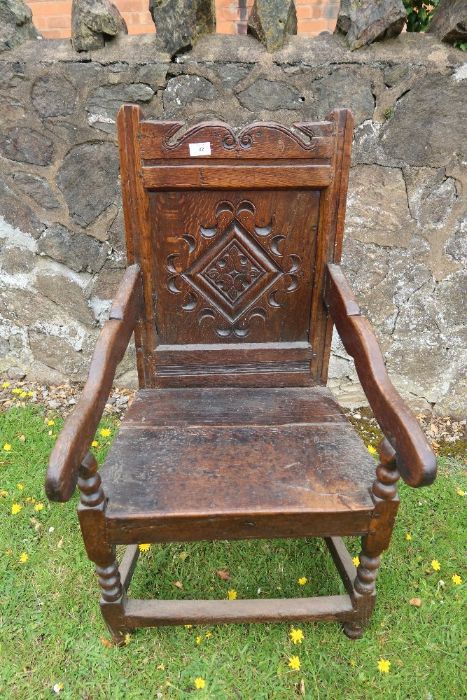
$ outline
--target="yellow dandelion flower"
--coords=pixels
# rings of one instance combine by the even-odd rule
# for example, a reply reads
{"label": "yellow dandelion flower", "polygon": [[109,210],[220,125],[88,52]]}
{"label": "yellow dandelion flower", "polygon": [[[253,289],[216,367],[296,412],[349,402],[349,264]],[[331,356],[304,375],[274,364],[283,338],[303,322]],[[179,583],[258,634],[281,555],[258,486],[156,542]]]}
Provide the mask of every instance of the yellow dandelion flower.
{"label": "yellow dandelion flower", "polygon": [[200,645],[202,641],[202,637],[199,635],[195,637],[195,643],[198,645]]}
{"label": "yellow dandelion flower", "polygon": [[28,555],[26,552],[22,552],[19,558],[19,562],[22,563],[26,563],[28,560]]}
{"label": "yellow dandelion flower", "polygon": [[377,454],[377,450],[374,446],[370,445],[367,446],[368,451],[371,455],[375,455]]}
{"label": "yellow dandelion flower", "polygon": [[108,428],[104,428],[100,429],[99,434],[102,436],[100,437],[106,438],[110,437],[111,434],[111,430]]}
{"label": "yellow dandelion flower", "polygon": [[452,581],[454,585],[461,585],[462,583],[462,579],[460,575],[456,574],[454,574],[451,578]]}
{"label": "yellow dandelion flower", "polygon": [[413,538],[412,537],[411,533],[406,533],[405,538],[406,541],[412,541]]}
{"label": "yellow dandelion flower", "polygon": [[190,629],[194,626],[191,624],[186,624],[183,626],[187,629]]}
{"label": "yellow dandelion flower", "polygon": [[289,658],[288,667],[295,671],[299,671],[301,667],[300,660],[298,656],[294,655]]}
{"label": "yellow dandelion flower", "polygon": [[7,452],[11,451],[12,449],[12,445],[9,443],[5,443],[3,446],[3,450]]}
{"label": "yellow dandelion flower", "polygon": [[20,398],[23,399],[27,397],[28,395],[29,394],[25,391],[21,391],[19,395]]}
{"label": "yellow dandelion flower", "polygon": [[360,565],[360,561],[359,556],[356,556],[352,558],[352,561],[355,567],[358,567]]}
{"label": "yellow dandelion flower", "polygon": [[378,670],[382,673],[389,673],[391,664],[392,663],[388,660],[381,658],[378,662],[377,666]]}
{"label": "yellow dandelion flower", "polygon": [[16,486],[17,489],[21,491],[24,490],[24,484],[20,483],[17,483]]}
{"label": "yellow dandelion flower", "polygon": [[2,388],[4,389],[9,388],[10,384],[10,382],[6,381],[5,380],[2,384]]}
{"label": "yellow dandelion flower", "polygon": [[289,634],[291,641],[295,644],[301,644],[304,638],[304,636],[303,631],[299,628],[294,628],[292,627]]}
{"label": "yellow dandelion flower", "polygon": [[307,577],[304,576],[299,578],[298,579],[297,581],[298,585],[302,586],[306,585],[308,581]]}
{"label": "yellow dandelion flower", "polygon": [[145,543],[143,544],[139,544],[139,551],[144,553],[149,551],[151,547],[151,544]]}
{"label": "yellow dandelion flower", "polygon": [[40,502],[38,503],[36,503],[35,507],[34,505],[34,510],[37,512],[39,512],[43,510],[44,508],[44,504]]}
{"label": "yellow dandelion flower", "polygon": [[20,388],[16,388],[16,387],[12,389],[11,392],[15,395],[21,394],[22,390]]}
{"label": "yellow dandelion flower", "polygon": [[11,514],[14,515],[18,514],[22,509],[22,505],[18,503],[13,503],[11,509]]}
{"label": "yellow dandelion flower", "polygon": [[199,690],[205,688],[206,682],[202,677],[196,677],[194,681],[195,688]]}
{"label": "yellow dandelion flower", "polygon": [[34,396],[34,392],[30,390],[28,392],[27,390],[27,395],[28,397],[32,397]]}
{"label": "yellow dandelion flower", "polygon": [[206,638],[208,639],[212,637],[213,635],[213,633],[212,632],[208,630],[205,635]]}
{"label": "yellow dandelion flower", "polygon": [[48,421],[47,419],[47,426],[53,426],[55,425],[55,421],[53,419],[49,419]]}
{"label": "yellow dandelion flower", "polygon": [[227,594],[228,600],[236,600],[237,598],[237,591],[233,589],[229,589]]}
{"label": "yellow dandelion flower", "polygon": [[431,562],[431,566],[434,571],[439,571],[441,567],[440,563],[438,560],[434,559]]}
{"label": "yellow dandelion flower", "polygon": [[463,489],[459,488],[456,491],[457,495],[462,496],[460,497],[464,497],[465,495],[465,491]]}
{"label": "yellow dandelion flower", "polygon": [[93,448],[97,448],[99,445],[98,441],[94,440],[93,440],[91,444],[91,445]]}

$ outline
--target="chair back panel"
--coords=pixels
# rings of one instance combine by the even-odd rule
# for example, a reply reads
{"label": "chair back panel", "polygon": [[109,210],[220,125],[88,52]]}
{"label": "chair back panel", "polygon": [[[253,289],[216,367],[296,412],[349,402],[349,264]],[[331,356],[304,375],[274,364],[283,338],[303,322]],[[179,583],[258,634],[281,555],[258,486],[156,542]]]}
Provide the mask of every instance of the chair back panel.
{"label": "chair back panel", "polygon": [[125,104],[118,117],[124,208],[129,262],[139,262],[143,272],[145,312],[138,324],[136,340],[140,386],[296,386],[325,382],[331,329],[323,303],[324,265],[329,261],[339,262],[350,152],[351,116],[347,110],[335,111],[325,122],[297,125],[292,130],[275,124],[253,124],[236,134],[227,124],[203,123],[184,132],[182,123],[143,121],[139,108]]}

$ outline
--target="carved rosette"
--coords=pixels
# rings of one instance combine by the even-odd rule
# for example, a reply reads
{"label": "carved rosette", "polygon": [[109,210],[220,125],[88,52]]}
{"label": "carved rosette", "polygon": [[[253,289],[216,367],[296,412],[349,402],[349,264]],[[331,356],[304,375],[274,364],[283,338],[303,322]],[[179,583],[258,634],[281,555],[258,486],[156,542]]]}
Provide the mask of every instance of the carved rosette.
{"label": "carved rosette", "polygon": [[[274,231],[272,224],[264,227],[255,226],[255,207],[252,202],[245,200],[234,206],[232,202],[223,201],[218,204],[216,210],[216,226],[212,228],[200,226],[198,240],[188,233],[179,238],[180,251],[169,254],[166,259],[167,287],[170,292],[181,296],[181,308],[188,313],[196,313],[199,324],[211,324],[214,333],[221,338],[243,338],[249,335],[252,319],[267,320],[268,316],[283,307],[285,297],[299,288],[301,258],[296,254],[283,255],[281,249],[285,236]],[[197,256],[199,244],[203,239],[210,242]]]}

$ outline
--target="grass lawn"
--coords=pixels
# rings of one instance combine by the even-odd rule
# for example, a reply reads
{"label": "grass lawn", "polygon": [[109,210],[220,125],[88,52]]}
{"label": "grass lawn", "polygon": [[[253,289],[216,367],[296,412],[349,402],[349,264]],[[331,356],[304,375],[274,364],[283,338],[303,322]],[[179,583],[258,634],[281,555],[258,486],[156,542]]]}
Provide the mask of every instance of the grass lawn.
{"label": "grass lawn", "polygon": [[[452,575],[467,576],[462,570],[465,526],[465,465],[461,459],[441,458],[439,477],[432,488],[416,490],[401,485],[401,506],[391,548],[384,556],[378,582],[379,598],[373,619],[362,641],[348,641],[336,623],[296,623],[304,633],[303,643],[294,645],[289,636],[291,624],[245,625],[137,630],[123,648],[112,647],[98,607],[98,589],[91,564],[86,557],[75,512],[76,495],[69,504],[48,504],[44,495],[43,484],[48,455],[62,420],[27,405],[0,414],[0,699],[34,700],[55,697],[54,685],[63,684],[58,696],[75,700],[179,698],[253,699],[306,697],[337,700],[359,698],[450,700],[465,697],[466,678],[462,676],[465,586],[453,583]],[[129,592],[138,597],[188,598],[197,597],[227,598],[228,589],[236,589],[239,598],[290,596],[344,592],[323,544],[317,540],[278,540],[249,542],[154,545],[142,555]],[[111,439],[97,436],[96,454],[102,460]],[[293,670],[287,665],[292,654],[300,657],[301,670]],[[390,673],[381,673],[376,665],[380,659],[390,660]],[[215,572],[224,568],[230,572],[230,580],[224,582]],[[109,418],[101,424],[115,432],[118,424]],[[205,688],[195,689],[195,678],[205,679]],[[359,553],[357,540],[348,543],[353,554]],[[412,598],[421,598],[420,608],[408,603]],[[433,570],[432,559],[440,561],[440,571]],[[307,576],[308,582],[301,587],[296,580]],[[13,503],[22,507],[12,515]]]}

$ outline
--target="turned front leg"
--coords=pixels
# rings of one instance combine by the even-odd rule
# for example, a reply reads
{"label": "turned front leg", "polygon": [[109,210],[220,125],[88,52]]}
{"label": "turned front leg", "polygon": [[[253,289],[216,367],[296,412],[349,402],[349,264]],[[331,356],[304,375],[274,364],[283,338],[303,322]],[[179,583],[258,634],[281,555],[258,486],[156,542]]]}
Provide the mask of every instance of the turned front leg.
{"label": "turned front leg", "polygon": [[106,503],[96,460],[92,454],[88,453],[80,466],[78,484],[81,496],[78,511],[79,520],[87,553],[90,560],[94,562],[102,595],[100,604],[102,613],[115,643],[122,643],[126,629],[124,621],[124,592],[115,555],[115,546],[108,543],[106,536],[105,517],[105,509]]}
{"label": "turned front leg", "polygon": [[358,638],[362,636],[364,626],[367,624],[374,608],[376,596],[376,579],[381,560],[379,555],[388,548],[399,504],[399,499],[397,491],[397,482],[400,476],[397,468],[395,451],[385,438],[378,448],[380,460],[376,470],[376,478],[372,487],[372,497],[375,505],[368,534],[362,538],[362,548],[359,558],[359,563],[355,580],[353,598],[359,612],[359,622],[344,623],[344,632],[351,638]]}

